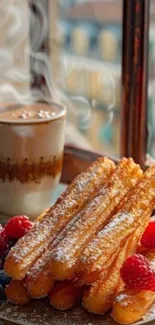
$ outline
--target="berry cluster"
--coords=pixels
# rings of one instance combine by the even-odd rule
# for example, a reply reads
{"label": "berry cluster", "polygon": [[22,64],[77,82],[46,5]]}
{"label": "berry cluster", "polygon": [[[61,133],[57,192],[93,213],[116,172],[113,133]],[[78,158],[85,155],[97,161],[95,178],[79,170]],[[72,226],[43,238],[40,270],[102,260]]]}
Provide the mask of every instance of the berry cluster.
{"label": "berry cluster", "polygon": [[30,221],[27,216],[15,216],[10,219],[4,228],[3,228],[1,224],[0,225],[0,299],[1,301],[5,300],[5,296],[4,289],[11,279],[6,275],[3,269],[6,256],[7,256],[10,250],[15,244],[17,240],[24,236],[32,227],[33,224]]}
{"label": "berry cluster", "polygon": [[[144,256],[140,254],[134,254],[127,259],[121,269],[120,272],[122,280],[125,282],[127,288],[131,289],[155,291],[155,269],[152,269],[152,268],[148,259]],[[142,236],[141,241],[141,247],[147,250],[155,249],[155,220],[154,220],[150,222]]]}

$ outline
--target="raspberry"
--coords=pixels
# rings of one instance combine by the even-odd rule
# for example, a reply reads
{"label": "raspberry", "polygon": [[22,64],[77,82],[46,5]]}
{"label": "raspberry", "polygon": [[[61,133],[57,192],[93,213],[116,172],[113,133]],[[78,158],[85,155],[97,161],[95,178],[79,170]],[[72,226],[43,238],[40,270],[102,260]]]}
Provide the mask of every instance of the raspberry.
{"label": "raspberry", "polygon": [[5,227],[5,229],[7,236],[16,239],[18,239],[22,237],[32,228],[32,224],[29,220],[27,216],[15,216],[10,219]]}
{"label": "raspberry", "polygon": [[146,257],[143,256],[139,254],[134,254],[127,259],[123,265],[120,271],[121,276],[122,280],[126,283],[127,288],[133,289],[146,290],[155,291],[155,273],[151,268],[149,262]]}
{"label": "raspberry", "polygon": [[155,221],[151,221],[153,222],[150,222],[145,231],[141,239],[141,243],[143,247],[148,248],[155,248]]}
{"label": "raspberry", "polygon": [[6,233],[4,228],[0,225],[0,257],[3,257],[4,253],[8,247],[8,237]]}

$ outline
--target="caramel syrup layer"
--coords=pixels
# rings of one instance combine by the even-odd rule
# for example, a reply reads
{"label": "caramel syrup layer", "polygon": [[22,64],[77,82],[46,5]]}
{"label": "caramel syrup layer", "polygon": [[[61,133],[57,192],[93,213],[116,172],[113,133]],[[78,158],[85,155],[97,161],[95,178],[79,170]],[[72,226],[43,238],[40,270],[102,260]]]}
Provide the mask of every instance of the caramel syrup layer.
{"label": "caramel syrup layer", "polygon": [[17,180],[22,183],[26,183],[31,182],[39,183],[41,178],[46,177],[55,177],[61,172],[62,168],[63,159],[63,155],[59,156],[61,157],[53,157],[47,161],[45,161],[44,157],[41,157],[39,162],[29,162],[26,158],[23,162],[19,163],[11,162],[10,158],[7,159],[7,161],[0,160],[0,181],[4,182],[7,181],[12,181]]}

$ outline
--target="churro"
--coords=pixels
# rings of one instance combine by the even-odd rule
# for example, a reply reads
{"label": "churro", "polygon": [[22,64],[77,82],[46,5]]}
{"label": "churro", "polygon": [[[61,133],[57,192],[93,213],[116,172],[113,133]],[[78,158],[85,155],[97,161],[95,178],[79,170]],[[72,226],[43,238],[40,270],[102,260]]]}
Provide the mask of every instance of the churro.
{"label": "churro", "polygon": [[140,225],[132,235],[130,235],[125,244],[123,241],[118,254],[115,260],[107,270],[101,274],[100,278],[85,292],[83,299],[83,304],[85,308],[89,311],[93,313],[99,314],[103,314],[111,309],[114,298],[117,292],[118,292],[124,287],[124,283],[122,281],[120,277],[120,269],[122,265],[128,256],[135,253],[138,243],[147,224],[150,216],[149,214],[145,213],[142,224]]}
{"label": "churro", "polygon": [[119,293],[115,299],[113,306],[112,316],[118,323],[123,324],[131,324],[142,319],[143,317],[151,307],[152,305],[155,301],[155,293],[151,291],[144,290],[140,291],[136,290],[127,290],[127,289]]}
{"label": "churro", "polygon": [[30,298],[26,288],[25,289],[23,281],[13,280],[12,279],[10,283],[5,289],[5,291],[8,301],[14,303],[12,304],[25,305],[29,302]]}
{"label": "churro", "polygon": [[[141,168],[130,158],[123,158],[117,166],[107,158],[102,158],[96,162],[84,173],[77,177],[57,201],[55,205],[46,211],[39,217],[32,230],[23,237],[11,250],[5,262],[5,271],[14,278],[6,288],[6,293],[8,300],[16,304],[27,304],[30,298],[40,298],[48,296],[51,305],[60,310],[66,310],[74,306],[77,300],[83,298],[83,306],[92,313],[103,314],[111,309],[114,301],[113,316],[117,321],[127,324],[140,319],[155,301],[155,293],[147,291],[124,290],[126,280],[120,276],[120,270],[126,259],[135,261],[136,255],[128,257],[136,252],[142,235],[149,222],[152,212],[155,207],[155,164],[143,174]],[[144,253],[155,269],[155,250]],[[132,284],[137,285],[131,263],[131,272],[124,274],[133,274],[133,278],[129,278]],[[136,276],[139,280],[139,268]],[[145,259],[140,254],[139,259]],[[146,235],[146,242],[149,242]]]}
{"label": "churro", "polygon": [[30,268],[52,242],[56,237],[63,229],[67,224],[82,208],[90,198],[96,190],[102,184],[108,179],[115,170],[115,166],[113,162],[107,158],[100,158],[90,167],[86,173],[83,173],[76,178],[66,191],[61,200],[60,200],[51,208],[45,214],[39,221],[35,223],[31,231],[18,241],[16,245],[12,248],[6,259],[4,268],[5,268],[6,273],[15,279],[23,279]]}
{"label": "churro", "polygon": [[106,184],[100,189],[92,200],[80,213],[80,217],[57,247],[51,252],[51,256],[48,267],[51,271],[56,279],[59,280],[70,279],[74,277],[76,272],[76,267],[81,254],[86,246],[97,232],[101,230],[108,222],[117,210],[120,202],[127,193],[137,182],[142,176],[142,172],[139,166],[134,163],[132,159],[123,159],[120,163],[115,171],[111,177],[110,181]]}
{"label": "churro", "polygon": [[[155,301],[155,292],[150,291],[148,290],[144,290],[126,289],[118,294],[115,299],[113,305],[112,317],[119,323],[124,324],[130,324],[142,319],[142,318],[150,308]],[[155,270],[155,250],[151,250],[147,252],[146,251],[145,255],[150,262],[152,268]]]}
{"label": "churro", "polygon": [[84,286],[80,286],[78,282],[77,281],[73,281],[67,280],[56,284],[55,286],[49,295],[50,304],[55,308],[59,309],[60,310],[67,310],[73,307],[77,301],[77,300],[82,298],[82,294],[84,290]]}
{"label": "churro", "polygon": [[[50,294],[49,297],[51,305],[56,308],[61,310],[65,310],[69,309],[74,306],[76,302],[79,297],[84,292],[85,286],[80,284],[82,283],[78,280],[76,281],[66,280],[55,285]],[[145,213],[145,215],[142,220],[141,224],[135,232],[131,237],[127,245],[125,258],[131,254],[135,253],[139,241],[149,221],[150,214]],[[111,308],[112,301],[111,296],[116,291],[116,286],[119,292],[124,286],[124,283],[121,281],[120,276],[117,280],[115,275],[115,281],[111,287],[111,293],[109,290],[109,302],[106,295],[105,297],[103,292],[102,303],[102,307],[105,311],[105,300],[106,302],[106,308],[107,310]],[[109,264],[107,269],[102,273],[102,278],[99,282],[105,283],[107,275],[111,269],[114,260],[116,260],[116,256],[119,256],[120,250],[121,252],[121,247],[116,249],[116,254],[113,254],[109,260]],[[117,271],[116,265],[118,265],[118,260],[113,269]],[[94,309],[96,305],[92,302]],[[98,308],[101,308],[101,306],[98,305]],[[91,289],[88,291],[91,292]],[[48,282],[48,277],[47,280]],[[104,289],[105,291],[105,286]]]}
{"label": "churro", "polygon": [[103,314],[110,309],[112,300],[116,293],[117,288],[120,275],[119,276],[119,271],[126,257],[126,251],[128,243],[125,244],[125,245],[120,251],[115,261],[111,267],[107,275],[107,276],[102,279],[102,277],[93,284],[90,288],[85,291],[83,298],[83,306],[90,312],[97,314]]}
{"label": "churro", "polygon": [[[51,258],[55,248],[59,247],[59,243],[63,242],[67,237],[70,232],[72,233],[73,229],[77,227],[77,224],[80,224],[82,218],[82,222],[86,219],[89,212],[92,208],[94,210],[97,199],[99,199],[98,206],[102,200],[102,197],[107,189],[106,187],[99,190],[99,194],[90,200],[82,212],[76,215],[72,220],[57,238],[50,246],[46,253],[40,258],[28,273],[27,279],[26,281],[28,290],[32,298],[40,298],[46,296],[51,289],[53,285],[53,274],[51,264]],[[128,174],[132,173],[132,182],[130,179],[126,186],[123,193],[128,189],[135,185],[138,179],[142,177],[142,172],[139,165],[134,164],[132,159],[124,159],[121,164],[119,171],[122,177],[122,169],[125,169],[124,174],[125,179]],[[117,183],[117,177],[119,177],[119,174],[114,177],[113,182]],[[87,225],[86,223],[86,227],[88,227]],[[93,220],[93,215],[92,218]]]}
{"label": "churro", "polygon": [[56,247],[66,235],[68,231],[76,221],[77,220],[77,216],[76,215],[73,219],[63,230],[57,237],[49,247],[46,252],[34,265],[29,271],[27,274],[26,278],[26,282],[25,284],[31,297],[34,298],[42,298],[47,296],[48,294],[52,289],[55,283],[53,276],[50,270],[47,266],[47,264],[50,259],[50,251]]}
{"label": "churro", "polygon": [[124,240],[138,227],[141,222],[141,216],[145,213],[151,215],[155,202],[154,193],[153,189],[155,185],[155,166],[146,171],[144,176],[133,190],[129,192],[126,197],[125,202],[119,211],[112,219],[102,231],[98,233],[94,240],[88,245],[83,253],[79,263],[78,268],[79,276],[83,283],[89,284],[94,282],[95,280],[104,269],[106,269],[106,264],[109,260],[112,255],[116,250],[116,249],[121,243]]}

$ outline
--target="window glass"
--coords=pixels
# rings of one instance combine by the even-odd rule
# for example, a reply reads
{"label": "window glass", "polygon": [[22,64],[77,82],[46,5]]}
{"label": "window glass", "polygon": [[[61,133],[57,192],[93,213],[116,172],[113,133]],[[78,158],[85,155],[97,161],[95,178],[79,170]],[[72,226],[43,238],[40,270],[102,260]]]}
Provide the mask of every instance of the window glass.
{"label": "window glass", "polygon": [[59,0],[58,21],[58,26],[59,32],[58,37],[60,44],[60,72],[57,78],[57,84],[62,90],[66,97],[69,113],[73,118],[73,122],[68,124],[67,133],[67,142],[73,143],[110,154],[119,156],[120,120],[120,91],[122,39],[122,1],[116,0]]}

